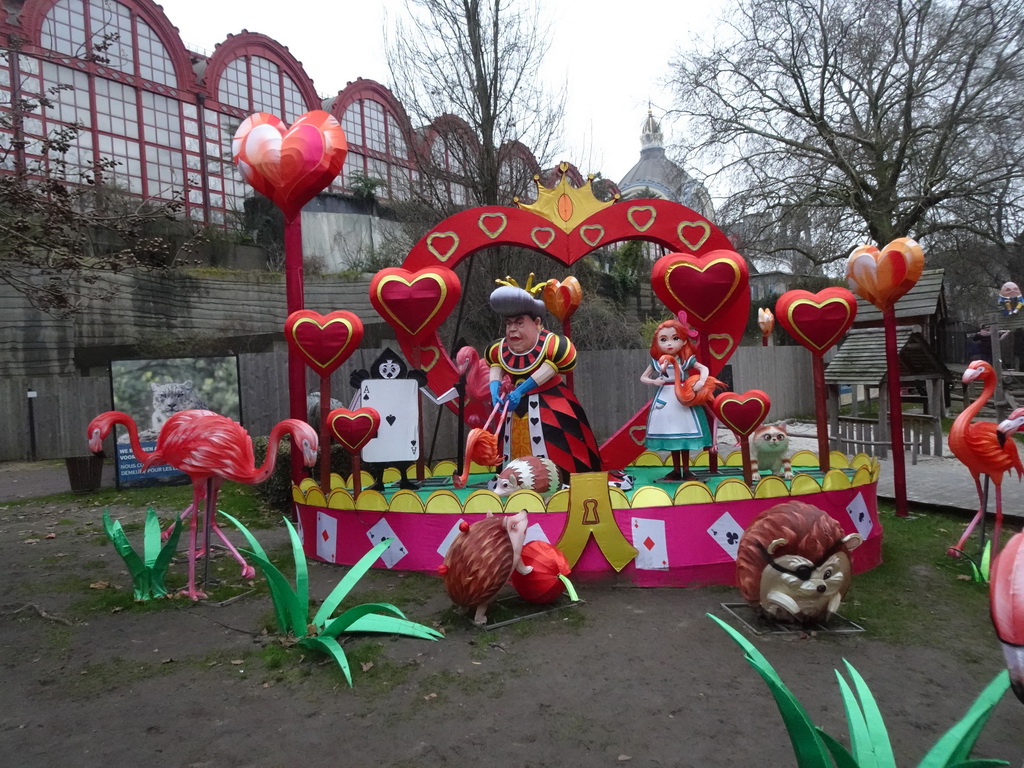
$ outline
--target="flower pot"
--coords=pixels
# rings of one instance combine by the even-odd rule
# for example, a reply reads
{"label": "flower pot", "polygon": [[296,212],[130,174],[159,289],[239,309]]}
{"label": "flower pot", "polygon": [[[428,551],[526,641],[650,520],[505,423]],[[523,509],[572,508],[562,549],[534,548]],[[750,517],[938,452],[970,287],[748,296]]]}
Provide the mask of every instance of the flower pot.
{"label": "flower pot", "polygon": [[100,489],[102,481],[102,474],[104,459],[100,456],[80,456],[65,458],[69,481],[72,491],[76,493],[92,492]]}

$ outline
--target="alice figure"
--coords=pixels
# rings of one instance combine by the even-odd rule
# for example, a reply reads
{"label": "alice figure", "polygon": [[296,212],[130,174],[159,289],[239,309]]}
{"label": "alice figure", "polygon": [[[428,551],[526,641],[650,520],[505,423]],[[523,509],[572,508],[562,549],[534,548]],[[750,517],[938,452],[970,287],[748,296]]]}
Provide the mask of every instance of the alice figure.
{"label": "alice figure", "polygon": [[645,443],[649,450],[671,452],[674,469],[658,482],[678,482],[698,479],[689,469],[689,450],[699,451],[713,442],[704,408],[714,397],[714,390],[725,385],[710,375],[709,368],[696,360],[695,343],[698,333],[687,324],[686,313],[681,311],[676,318],[661,323],[656,329],[651,346],[651,362],[639,379],[642,383],[658,387],[650,407]]}

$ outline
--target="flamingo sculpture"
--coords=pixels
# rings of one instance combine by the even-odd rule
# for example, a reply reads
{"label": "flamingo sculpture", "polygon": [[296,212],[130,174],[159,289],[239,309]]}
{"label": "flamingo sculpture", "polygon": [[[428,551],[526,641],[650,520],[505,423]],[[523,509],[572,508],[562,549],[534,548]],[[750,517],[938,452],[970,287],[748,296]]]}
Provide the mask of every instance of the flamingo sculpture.
{"label": "flamingo sculpture", "polygon": [[1005,472],[1014,469],[1020,478],[1024,471],[1014,440],[999,439],[997,424],[989,422],[974,422],[975,418],[994,393],[996,384],[994,369],[988,362],[978,360],[971,362],[961,379],[965,385],[979,378],[984,385],[980,396],[957,417],[949,433],[948,444],[951,451],[971,471],[979,498],[979,510],[956,545],[947,551],[955,557],[962,553],[965,542],[984,515],[986,505],[981,480],[983,474],[990,478],[996,489],[996,519],[992,540],[998,544],[1002,521],[1001,483]]}
{"label": "flamingo sculpture", "polygon": [[238,423],[226,417],[207,411],[183,411],[170,417],[161,431],[155,449],[144,462],[144,470],[156,464],[167,464],[190,475],[193,485],[192,517],[190,529],[189,582],[185,593],[194,601],[206,595],[195,588],[195,574],[197,523],[199,502],[205,497],[209,525],[241,565],[243,578],[254,578],[255,570],[242,557],[216,524],[214,516],[219,489],[225,480],[247,484],[257,484],[265,481],[273,471],[280,439],[287,433],[291,435],[296,448],[302,451],[304,465],[315,466],[318,449],[317,431],[301,420],[287,419],[276,424],[269,435],[266,459],[260,467],[256,467],[252,443],[246,430]]}
{"label": "flamingo sculpture", "polygon": [[466,374],[466,393],[470,398],[483,403],[488,403],[490,398],[489,383],[489,367],[486,361],[481,359],[476,349],[470,346],[461,347],[456,356],[456,368],[460,375]]}
{"label": "flamingo sculpture", "polygon": [[[1012,690],[1020,701],[1024,704],[1024,533],[1017,533],[1008,543],[1005,549],[994,558],[990,582],[990,607],[992,620],[1003,649],[1009,671]],[[997,437],[1001,443],[1007,439],[1012,440],[1012,435],[1024,426],[1024,408],[1017,408],[1007,419],[1000,423],[997,429]]]}

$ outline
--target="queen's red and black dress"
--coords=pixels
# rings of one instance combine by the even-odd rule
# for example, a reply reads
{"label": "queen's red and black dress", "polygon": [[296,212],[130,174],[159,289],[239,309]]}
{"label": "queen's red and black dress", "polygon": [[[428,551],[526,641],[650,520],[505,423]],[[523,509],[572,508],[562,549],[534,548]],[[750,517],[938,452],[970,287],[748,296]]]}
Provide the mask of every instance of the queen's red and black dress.
{"label": "queen's red and black dress", "polygon": [[498,366],[512,377],[513,386],[517,386],[546,364],[554,367],[557,372],[551,379],[525,394],[511,418],[506,419],[503,437],[503,450],[505,461],[527,455],[546,457],[567,474],[601,470],[598,447],[584,409],[564,381],[563,375],[573,369],[576,363],[576,348],[569,339],[546,330],[541,330],[536,345],[524,354],[513,353],[503,338],[495,342],[486,350],[486,360],[491,367]]}

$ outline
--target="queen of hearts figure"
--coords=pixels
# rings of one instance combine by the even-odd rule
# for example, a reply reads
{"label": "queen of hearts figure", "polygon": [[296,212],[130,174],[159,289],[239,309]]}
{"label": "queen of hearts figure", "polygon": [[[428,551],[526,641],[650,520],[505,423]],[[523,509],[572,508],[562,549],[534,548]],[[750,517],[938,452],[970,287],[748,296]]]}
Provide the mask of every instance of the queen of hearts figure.
{"label": "queen of hearts figure", "polygon": [[[542,315],[546,306],[529,291],[511,282],[500,284],[490,295],[490,305],[495,312],[504,318],[504,337],[492,343],[484,353],[490,372],[490,386],[492,402],[505,404],[499,392],[500,382],[507,373],[511,377],[513,388],[505,397],[511,417],[506,418],[502,440],[505,461],[529,455],[549,458],[559,469],[564,483],[571,473],[600,471],[600,458],[597,444],[584,410],[562,377],[576,366],[576,348],[569,339],[543,328]],[[543,282],[535,288],[542,289]]]}

